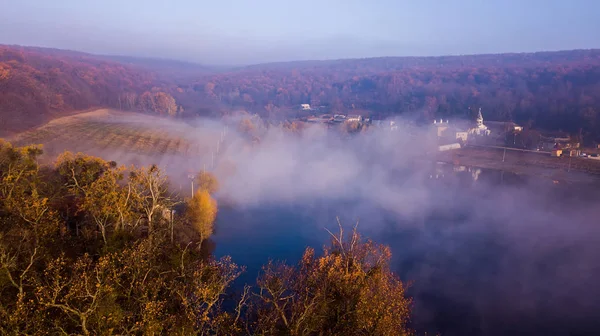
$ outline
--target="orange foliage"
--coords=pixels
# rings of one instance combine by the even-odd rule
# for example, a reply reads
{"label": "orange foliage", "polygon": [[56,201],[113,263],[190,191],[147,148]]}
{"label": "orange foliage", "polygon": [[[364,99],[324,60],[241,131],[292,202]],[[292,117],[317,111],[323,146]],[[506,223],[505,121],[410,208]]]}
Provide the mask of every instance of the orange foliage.
{"label": "orange foliage", "polygon": [[38,125],[48,120],[58,113],[65,111],[80,110],[96,107],[119,107],[119,96],[127,92],[141,92],[156,80],[152,73],[138,69],[128,68],[118,63],[106,61],[87,54],[49,49],[6,46],[0,46],[0,118],[3,122],[0,131],[17,131]]}

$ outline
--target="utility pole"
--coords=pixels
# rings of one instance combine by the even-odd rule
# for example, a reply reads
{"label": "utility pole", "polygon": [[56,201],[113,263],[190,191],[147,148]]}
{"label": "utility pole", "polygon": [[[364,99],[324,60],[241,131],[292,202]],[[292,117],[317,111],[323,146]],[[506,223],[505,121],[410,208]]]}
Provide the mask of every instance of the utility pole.
{"label": "utility pole", "polygon": [[174,218],[175,210],[172,209],[171,212],[171,243],[173,243],[174,239]]}
{"label": "utility pole", "polygon": [[191,186],[192,198],[194,195],[194,180],[195,176],[192,174],[188,174],[188,177],[191,181]]}
{"label": "utility pole", "polygon": [[571,155],[569,158],[569,163],[567,172],[570,172],[571,163],[572,159]]}
{"label": "utility pole", "polygon": [[504,148],[503,156],[502,161],[503,162],[505,162],[506,148]]}

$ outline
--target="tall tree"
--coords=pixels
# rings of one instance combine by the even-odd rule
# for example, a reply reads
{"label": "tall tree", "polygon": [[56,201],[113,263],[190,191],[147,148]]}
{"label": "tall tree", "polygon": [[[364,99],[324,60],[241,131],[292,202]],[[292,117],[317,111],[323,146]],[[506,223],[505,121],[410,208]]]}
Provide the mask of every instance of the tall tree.
{"label": "tall tree", "polygon": [[155,164],[147,168],[143,167],[132,170],[129,175],[129,182],[132,188],[132,196],[136,207],[144,216],[149,232],[153,231],[155,227],[155,223],[159,222],[164,219],[165,212],[169,213],[173,205],[173,201],[168,193],[167,177],[160,170]]}
{"label": "tall tree", "polygon": [[214,200],[206,189],[202,189],[197,191],[193,197],[187,202],[187,213],[188,219],[199,235],[201,242],[210,237],[214,229],[214,222],[216,218],[217,210],[217,202]]}
{"label": "tall tree", "polygon": [[157,112],[162,115],[166,115],[171,117],[175,117],[177,113],[177,105],[175,100],[170,94],[163,92],[158,92],[154,94],[154,100]]}
{"label": "tall tree", "polygon": [[82,210],[90,217],[98,227],[103,238],[104,244],[107,244],[107,235],[112,231],[119,232],[126,229],[135,229],[139,221],[139,217],[134,213],[134,197],[131,183],[127,183],[123,186],[125,168],[121,167],[117,169],[110,169],[103,173],[99,178],[86,188],[85,199],[82,206]]}

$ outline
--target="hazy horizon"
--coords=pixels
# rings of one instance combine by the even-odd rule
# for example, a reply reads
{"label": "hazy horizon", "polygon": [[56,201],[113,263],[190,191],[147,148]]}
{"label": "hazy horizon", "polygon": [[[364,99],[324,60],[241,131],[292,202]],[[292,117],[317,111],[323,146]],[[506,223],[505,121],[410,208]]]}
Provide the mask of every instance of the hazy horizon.
{"label": "hazy horizon", "polygon": [[92,3],[85,3],[71,0],[49,3],[37,0],[22,0],[6,6],[0,14],[0,43],[74,50],[103,55],[118,55],[178,60],[211,65],[243,65],[275,62],[395,56],[433,56],[546,51],[600,48],[595,32],[600,31],[600,23],[594,15],[600,8],[600,3],[591,0],[561,1],[556,0],[519,2],[514,0],[482,3],[474,0],[465,0],[447,4],[428,1],[408,3],[386,0],[370,3],[356,0],[343,2],[338,0],[322,3],[315,0],[282,2],[271,0],[248,2],[237,0],[217,2],[181,0],[173,3],[156,0],[119,2],[114,0]]}

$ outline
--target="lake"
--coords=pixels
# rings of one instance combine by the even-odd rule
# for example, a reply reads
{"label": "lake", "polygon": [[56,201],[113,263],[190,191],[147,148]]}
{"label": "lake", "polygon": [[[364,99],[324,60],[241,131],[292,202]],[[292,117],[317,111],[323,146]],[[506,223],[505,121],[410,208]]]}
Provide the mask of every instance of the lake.
{"label": "lake", "polygon": [[[319,248],[330,240],[325,228],[335,231],[337,215],[348,231],[359,220],[358,229],[366,237],[390,246],[392,250],[392,268],[401,279],[410,285],[409,293],[414,299],[413,325],[419,334],[426,332],[447,335],[584,335],[600,329],[600,258],[600,231],[596,226],[598,195],[592,187],[557,184],[551,181],[524,177],[502,172],[435,164],[428,174],[421,174],[419,195],[413,203],[382,207],[350,195],[343,199],[314,199],[310,201],[258,204],[239,208],[220,207],[215,237],[215,255],[231,255],[235,262],[248,268],[239,282],[253,283],[261,268],[269,259],[284,260],[293,263],[299,260],[306,246]],[[398,179],[400,184],[409,182]]]}

